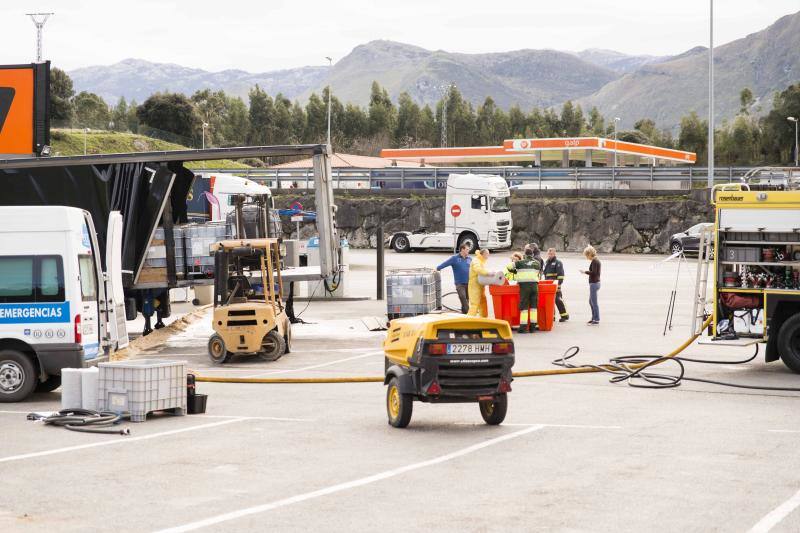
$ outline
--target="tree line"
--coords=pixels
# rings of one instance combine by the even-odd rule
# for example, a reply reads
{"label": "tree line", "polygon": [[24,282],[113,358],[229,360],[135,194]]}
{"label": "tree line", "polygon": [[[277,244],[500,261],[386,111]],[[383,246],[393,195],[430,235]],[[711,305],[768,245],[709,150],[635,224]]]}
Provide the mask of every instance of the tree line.
{"label": "tree line", "polygon": [[[326,141],[328,89],[311,94],[304,106],[279,94],[271,96],[256,84],[249,92],[247,101],[221,91],[199,90],[190,96],[178,93],[157,92],[140,104],[122,98],[112,107],[97,95],[86,91],[75,94],[71,78],[63,71],[55,67],[51,73],[51,117],[55,125],[68,124],[74,127],[137,132],[193,145],[226,146],[319,143]],[[516,105],[503,111],[490,96],[476,108],[453,85],[435,106],[420,105],[405,91],[394,103],[386,89],[373,81],[368,105],[343,104],[335,95],[331,95],[331,136],[335,151],[376,156],[382,147],[440,147],[443,112],[446,108],[446,136],[448,146],[489,146],[502,144],[505,139],[527,137],[613,136],[613,124],[594,107],[587,113],[569,100],[559,110],[534,108],[527,112]],[[800,117],[800,83],[774,94],[771,111],[762,116],[750,89],[744,88],[740,95],[741,109],[735,118],[723,122],[715,133],[715,159],[717,165],[741,165],[788,164],[793,161],[795,127],[786,117]],[[645,117],[635,122],[633,129],[617,131],[620,140],[697,152],[699,166],[707,163],[707,122],[692,112],[683,117],[675,135],[672,131],[658,128],[653,120]]]}

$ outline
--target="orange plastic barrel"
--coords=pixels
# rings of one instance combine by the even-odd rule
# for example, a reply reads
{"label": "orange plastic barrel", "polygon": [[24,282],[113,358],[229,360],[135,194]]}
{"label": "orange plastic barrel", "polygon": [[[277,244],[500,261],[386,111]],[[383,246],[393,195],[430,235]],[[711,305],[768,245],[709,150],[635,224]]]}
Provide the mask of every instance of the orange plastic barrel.
{"label": "orange plastic barrel", "polygon": [[520,296],[518,285],[489,285],[489,291],[492,299],[495,318],[507,321],[511,327],[515,327],[519,326],[520,316],[519,308]]}
{"label": "orange plastic barrel", "polygon": [[555,299],[558,288],[557,280],[540,280],[538,284],[538,302],[537,324],[540,331],[551,331],[554,323]]}

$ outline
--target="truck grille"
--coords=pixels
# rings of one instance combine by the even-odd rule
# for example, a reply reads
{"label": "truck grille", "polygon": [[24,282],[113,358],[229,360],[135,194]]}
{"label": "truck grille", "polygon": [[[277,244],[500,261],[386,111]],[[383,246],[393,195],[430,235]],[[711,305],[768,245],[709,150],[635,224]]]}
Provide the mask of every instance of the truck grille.
{"label": "truck grille", "polygon": [[500,242],[506,242],[508,239],[508,235],[509,231],[507,227],[505,228],[499,228],[497,232],[498,240]]}
{"label": "truck grille", "polygon": [[503,367],[501,363],[460,364],[451,364],[446,361],[440,361],[438,368],[438,382],[442,390],[442,394],[471,395],[494,392],[498,389],[502,375]]}

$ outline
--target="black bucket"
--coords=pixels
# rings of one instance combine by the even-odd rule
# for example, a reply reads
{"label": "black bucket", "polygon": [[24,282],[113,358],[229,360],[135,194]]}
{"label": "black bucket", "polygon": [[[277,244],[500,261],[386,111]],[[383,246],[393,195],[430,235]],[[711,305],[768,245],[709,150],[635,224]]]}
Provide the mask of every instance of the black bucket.
{"label": "black bucket", "polygon": [[207,397],[209,396],[206,394],[195,394],[187,397],[187,410],[188,414],[204,414],[206,411]]}

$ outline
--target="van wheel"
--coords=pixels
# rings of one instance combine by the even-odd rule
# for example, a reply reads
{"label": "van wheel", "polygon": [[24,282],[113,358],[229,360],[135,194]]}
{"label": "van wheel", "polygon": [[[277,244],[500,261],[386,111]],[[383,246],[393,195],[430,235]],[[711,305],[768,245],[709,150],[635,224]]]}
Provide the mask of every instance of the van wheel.
{"label": "van wheel", "polygon": [[266,335],[262,341],[262,349],[258,352],[258,356],[263,360],[272,362],[276,360],[286,353],[286,340],[279,334],[277,330],[272,330]]}
{"label": "van wheel", "polygon": [[399,391],[399,380],[394,376],[390,381],[388,385],[386,401],[388,422],[392,427],[399,428],[406,428],[410,422],[413,406],[413,399],[410,394],[404,394]]}
{"label": "van wheel", "polygon": [[35,388],[35,392],[40,393],[47,393],[51,392],[55,390],[61,386],[61,375],[50,375],[47,380],[38,383]]}
{"label": "van wheel", "polygon": [[796,373],[800,373],[800,314],[796,314],[784,322],[779,331],[778,338],[778,351],[782,360],[787,367]]}
{"label": "van wheel", "polygon": [[469,245],[469,253],[472,254],[476,252],[478,248],[478,239],[474,234],[470,233],[464,233],[459,237],[457,245],[457,250],[460,250],[463,245]]}
{"label": "van wheel", "polygon": [[485,422],[490,425],[498,425],[502,423],[506,417],[508,405],[507,394],[500,394],[493,400],[479,402],[480,412]]}
{"label": "van wheel", "polygon": [[17,402],[23,400],[31,394],[34,390],[38,381],[35,367],[31,359],[24,354],[15,350],[0,350],[0,403]]}
{"label": "van wheel", "polygon": [[404,235],[398,235],[392,240],[391,246],[395,252],[400,253],[406,253],[412,250],[408,238]]}
{"label": "van wheel", "polygon": [[209,340],[208,345],[208,353],[213,364],[223,364],[229,361],[231,356],[227,350],[224,341],[220,335],[214,333]]}

